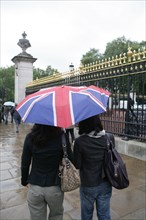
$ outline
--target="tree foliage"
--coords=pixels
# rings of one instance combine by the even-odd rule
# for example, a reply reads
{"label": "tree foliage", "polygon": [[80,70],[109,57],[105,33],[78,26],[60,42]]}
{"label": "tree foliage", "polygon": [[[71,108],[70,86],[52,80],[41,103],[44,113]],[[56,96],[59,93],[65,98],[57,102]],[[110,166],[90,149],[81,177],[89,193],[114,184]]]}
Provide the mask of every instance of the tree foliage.
{"label": "tree foliage", "polygon": [[59,73],[57,69],[52,68],[51,65],[48,65],[46,69],[47,70],[43,70],[38,68],[34,68],[33,73],[33,78],[34,80],[37,79],[47,76],[50,76],[54,74],[58,74]]}
{"label": "tree foliage", "polygon": [[14,75],[15,73],[14,66],[9,66],[11,67],[4,68],[0,68],[0,99],[2,99],[4,101],[14,101]]}
{"label": "tree foliage", "polygon": [[101,59],[103,55],[100,53],[99,54],[99,50],[94,48],[91,48],[86,54],[82,56],[81,61],[82,65],[83,65],[95,62],[99,59]]}
{"label": "tree foliage", "polygon": [[135,50],[137,51],[139,49],[143,50],[143,46],[144,48],[146,45],[146,41],[144,41],[140,42],[140,43],[136,41],[132,41],[125,38],[125,36],[123,36],[121,37],[116,39],[111,42],[107,43],[106,48],[104,54],[104,58],[106,58],[122,54],[127,53],[128,49],[128,47],[131,47],[133,52]]}
{"label": "tree foliage", "polygon": [[33,71],[33,80],[41,78],[44,76],[44,70],[43,70],[39,68],[34,68]]}
{"label": "tree foliage", "polygon": [[117,55],[123,54],[128,52],[128,47],[131,47],[133,52],[135,50],[141,49],[141,52],[145,46],[146,48],[146,41],[139,42],[135,41],[132,41],[125,38],[125,36],[123,36],[118,38],[112,41],[107,43],[106,48],[104,54],[99,53],[99,50],[94,48],[90,49],[86,54],[82,56],[81,61],[81,62],[83,65],[95,62],[99,60],[99,59],[103,59],[108,58],[113,56],[114,58]]}

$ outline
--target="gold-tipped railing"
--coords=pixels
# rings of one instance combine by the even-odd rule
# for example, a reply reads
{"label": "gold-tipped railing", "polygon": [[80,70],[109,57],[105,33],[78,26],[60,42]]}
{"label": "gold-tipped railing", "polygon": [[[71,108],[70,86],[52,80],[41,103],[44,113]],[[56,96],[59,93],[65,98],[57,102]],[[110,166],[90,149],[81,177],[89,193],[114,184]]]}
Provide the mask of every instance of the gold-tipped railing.
{"label": "gold-tipped railing", "polygon": [[85,66],[80,65],[80,67],[71,71],[69,71],[61,73],[54,74],[50,76],[49,76],[34,80],[34,81],[29,83],[27,86],[27,87],[31,87],[37,85],[43,84],[53,81],[51,82],[55,81],[76,75],[84,74],[88,72],[91,72],[99,70],[104,69],[110,68],[127,64],[127,63],[131,63],[144,60],[146,57],[146,47],[145,49],[144,47],[142,52],[139,48],[137,52],[134,49],[133,53],[130,46],[127,53],[122,54],[114,56],[100,60],[98,60],[95,62],[84,65]]}

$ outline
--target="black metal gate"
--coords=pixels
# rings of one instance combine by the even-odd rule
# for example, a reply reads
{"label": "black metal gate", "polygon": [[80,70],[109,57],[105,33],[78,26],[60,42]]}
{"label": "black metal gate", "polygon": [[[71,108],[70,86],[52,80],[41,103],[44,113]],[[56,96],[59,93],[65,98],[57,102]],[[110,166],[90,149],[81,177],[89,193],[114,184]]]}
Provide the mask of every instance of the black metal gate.
{"label": "black metal gate", "polygon": [[105,130],[114,134],[120,136],[126,140],[131,139],[136,139],[145,143],[146,139],[146,56],[145,58],[146,52],[145,50],[141,52],[140,49],[137,53],[131,51],[131,47],[126,54],[128,55],[124,54],[111,59],[99,61],[95,63],[83,66],[77,69],[72,71],[65,74],[60,74],[34,81],[27,86],[26,91],[26,95],[39,90],[39,89],[59,85],[70,85],[74,86],[83,85],[90,86],[88,85],[93,85],[101,87],[111,92],[108,105],[107,112],[101,115],[101,117]]}

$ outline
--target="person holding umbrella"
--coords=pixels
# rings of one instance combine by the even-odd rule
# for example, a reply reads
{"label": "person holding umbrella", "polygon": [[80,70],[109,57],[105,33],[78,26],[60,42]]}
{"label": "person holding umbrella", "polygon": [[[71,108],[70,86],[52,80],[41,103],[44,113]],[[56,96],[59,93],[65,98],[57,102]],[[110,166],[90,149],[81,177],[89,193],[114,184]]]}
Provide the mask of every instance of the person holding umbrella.
{"label": "person holding umbrella", "polygon": [[112,187],[106,178],[103,171],[103,167],[104,153],[106,150],[107,141],[105,135],[105,130],[104,130],[98,115],[95,115],[79,122],[79,137],[75,139],[74,146],[74,163],[77,169],[81,170],[80,171],[81,184],[80,189],[81,213],[81,220],[92,220],[93,216],[94,207],[94,203],[96,203],[96,208],[98,220],[110,220],[110,201],[112,193]]}
{"label": "person holding umbrella", "polygon": [[[60,185],[59,169],[59,165],[63,157],[62,138],[63,129],[62,128],[48,125],[34,124],[29,134],[27,134],[24,143],[21,162],[21,184],[24,186],[28,186],[28,192],[27,197],[28,205],[30,212],[31,220],[47,220],[47,205],[49,209],[49,214],[48,219],[57,220],[63,220],[63,206],[64,194],[61,190]],[[69,141],[66,135],[67,141],[67,151],[69,159],[73,162],[73,155]]]}

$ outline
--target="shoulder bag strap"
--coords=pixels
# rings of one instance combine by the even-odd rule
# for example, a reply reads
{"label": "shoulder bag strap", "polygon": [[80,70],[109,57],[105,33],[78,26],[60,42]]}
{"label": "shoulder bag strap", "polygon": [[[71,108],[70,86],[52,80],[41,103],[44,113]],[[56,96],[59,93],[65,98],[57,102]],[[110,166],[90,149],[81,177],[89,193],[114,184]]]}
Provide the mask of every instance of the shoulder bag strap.
{"label": "shoulder bag strap", "polygon": [[115,142],[114,135],[110,133],[106,133],[105,135],[107,140],[107,146],[108,150],[110,147],[111,149],[115,148]]}
{"label": "shoulder bag strap", "polygon": [[62,143],[63,153],[63,157],[66,158],[68,157],[67,151],[66,140],[65,132],[63,132],[62,135]]}
{"label": "shoulder bag strap", "polygon": [[107,151],[108,150],[110,149],[110,145],[111,141],[108,133],[105,134],[107,146],[106,144],[107,147]]}

